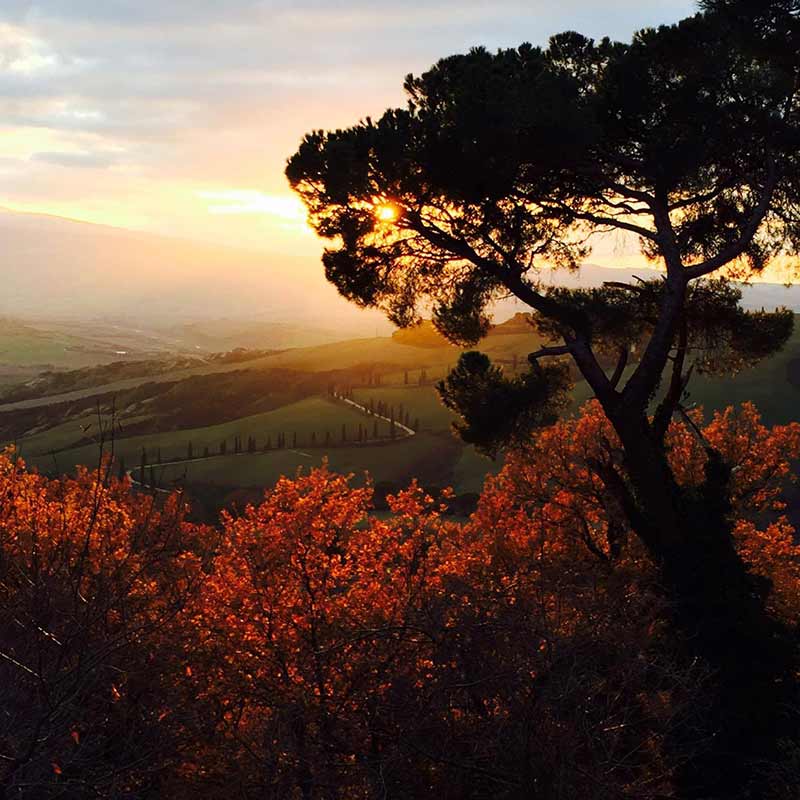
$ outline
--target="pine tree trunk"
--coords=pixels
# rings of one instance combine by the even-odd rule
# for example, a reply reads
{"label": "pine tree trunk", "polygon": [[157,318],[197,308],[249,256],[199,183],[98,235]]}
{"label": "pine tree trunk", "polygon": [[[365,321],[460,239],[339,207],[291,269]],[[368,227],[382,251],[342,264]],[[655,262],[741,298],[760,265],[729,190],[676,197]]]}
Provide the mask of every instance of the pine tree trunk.
{"label": "pine tree trunk", "polygon": [[640,516],[629,521],[660,567],[664,588],[671,602],[673,626],[688,659],[701,659],[714,673],[704,719],[689,720],[669,743],[680,766],[676,779],[680,797],[695,800],[731,800],[762,797],[764,767],[777,758],[780,739],[790,734],[786,709],[794,688],[793,670],[794,654],[789,632],[769,614],[764,604],[768,588],[763,580],[751,575],[736,551],[729,515],[729,470],[718,458],[710,457],[703,486],[692,491],[677,487],[664,450],[647,434],[646,419],[632,422],[628,418],[616,426],[624,447],[626,462]]}

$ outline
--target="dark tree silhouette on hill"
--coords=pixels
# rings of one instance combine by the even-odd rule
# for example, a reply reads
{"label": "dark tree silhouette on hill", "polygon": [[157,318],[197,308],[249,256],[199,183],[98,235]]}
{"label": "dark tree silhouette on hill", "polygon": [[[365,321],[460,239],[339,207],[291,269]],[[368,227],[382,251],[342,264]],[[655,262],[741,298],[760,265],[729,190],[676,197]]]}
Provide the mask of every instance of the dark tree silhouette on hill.
{"label": "dark tree silhouette on hill", "polygon": [[[531,307],[534,325],[553,344],[529,355],[530,371],[509,379],[478,354],[467,354],[439,387],[445,402],[462,416],[461,435],[491,452],[523,438],[556,415],[570,381],[560,359],[570,357],[600,402],[622,445],[623,456],[591,465],[626,525],[659,565],[689,651],[707,661],[720,675],[704,747],[698,746],[683,770],[682,785],[686,797],[738,797],[755,778],[755,761],[774,757],[791,670],[786,634],[764,612],[764,589],[749,574],[735,551],[728,522],[730,467],[708,446],[705,484],[681,489],[668,462],[665,432],[674,415],[686,413],[682,402],[692,370],[731,370],[780,349],[790,335],[794,317],[787,311],[751,313],[738,308],[739,292],[716,276],[723,270],[745,277],[758,272],[774,257],[795,257],[800,249],[800,58],[797,0],[708,0],[704,12],[676,24],[638,32],[629,43],[594,41],[572,32],[555,35],[546,49],[525,45],[493,54],[482,48],[444,59],[423,75],[406,77],[407,105],[343,130],[308,134],[285,171],[318,234],[332,242],[323,255],[326,277],[358,305],[381,308],[401,328],[419,322],[421,308],[432,307],[435,327],[455,344],[475,344],[488,329],[488,307],[499,297],[511,295]],[[589,290],[546,289],[538,279],[541,264],[576,270],[588,252],[588,237],[602,231],[637,236],[644,255],[664,268],[663,280]],[[637,364],[627,364],[632,349],[641,354]],[[617,367],[603,369],[611,355]]]}

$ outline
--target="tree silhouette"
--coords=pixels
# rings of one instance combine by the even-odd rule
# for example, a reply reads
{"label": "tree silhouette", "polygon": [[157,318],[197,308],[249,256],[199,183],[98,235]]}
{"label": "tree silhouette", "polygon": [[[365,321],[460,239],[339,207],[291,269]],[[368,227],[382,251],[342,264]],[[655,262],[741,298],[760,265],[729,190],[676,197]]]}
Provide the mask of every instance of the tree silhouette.
{"label": "tree silhouette", "polygon": [[[774,756],[788,671],[785,633],[770,622],[752,578],[733,546],[729,519],[731,472],[711,445],[702,485],[680,486],[670,462],[666,431],[674,415],[687,413],[682,403],[691,371],[730,370],[766,356],[786,343],[794,320],[788,311],[749,313],[738,308],[739,292],[723,281],[707,279],[725,269],[747,278],[775,258],[800,252],[800,104],[797,0],[708,0],[705,12],[670,26],[641,31],[628,43],[593,41],[573,32],[554,36],[546,49],[525,45],[493,54],[482,48],[442,60],[425,74],[406,78],[407,106],[340,131],[309,133],[287,165],[287,178],[307,206],[312,227],[331,242],[323,256],[327,276],[344,296],[361,305],[380,308],[401,328],[418,323],[421,309],[431,307],[436,328],[455,344],[475,344],[488,329],[490,303],[509,293],[530,307],[535,325],[550,344],[529,355],[529,372],[509,380],[478,354],[467,354],[440,386],[442,397],[462,418],[461,435],[490,452],[527,439],[534,427],[552,420],[570,380],[559,359],[570,358],[590,386],[621,444],[621,458],[600,460],[590,468],[615,501],[619,516],[657,564],[674,604],[673,620],[686,635],[687,645],[719,674],[708,749],[687,759],[683,774],[693,796],[736,796],[753,776],[753,761]],[[664,268],[663,280],[589,290],[542,289],[537,281],[540,264],[576,269],[587,255],[587,236],[606,231],[637,237],[644,255]],[[636,365],[627,365],[632,349],[642,353]],[[607,372],[601,364],[611,355],[617,366]]]}

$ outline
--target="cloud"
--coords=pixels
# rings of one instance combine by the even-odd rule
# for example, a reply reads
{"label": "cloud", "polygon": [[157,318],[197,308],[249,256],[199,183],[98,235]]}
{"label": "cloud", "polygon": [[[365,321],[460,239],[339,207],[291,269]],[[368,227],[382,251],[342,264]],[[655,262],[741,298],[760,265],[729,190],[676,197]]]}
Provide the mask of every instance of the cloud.
{"label": "cloud", "polygon": [[295,221],[302,221],[305,217],[304,207],[299,199],[291,195],[270,195],[254,190],[224,190],[220,191],[200,191],[197,196],[205,200],[217,201],[208,207],[211,213],[224,214],[266,214],[283,219]]}
{"label": "cloud", "polygon": [[[402,80],[407,73],[423,71],[439,58],[481,43],[493,48],[527,42],[544,43],[548,35],[564,28],[625,38],[638,27],[677,19],[694,11],[694,0],[605,0],[564,0],[554,6],[550,0],[357,0],[0,0],[0,132],[5,146],[9,135],[38,141],[16,151],[24,166],[4,167],[3,191],[8,201],[30,202],[50,192],[64,202],[71,190],[81,209],[88,171],[75,178],[46,166],[115,167],[114,180],[102,183],[111,205],[128,201],[146,209],[161,186],[186,183],[185,195],[202,208],[204,222],[210,206],[218,223],[261,213],[291,222],[293,211],[270,200],[286,192],[283,165],[307,130],[343,126],[403,103]],[[222,196],[199,198],[196,192],[231,186],[257,187]],[[121,171],[136,178],[142,197],[130,198]],[[168,229],[171,219],[158,215]]]}
{"label": "cloud", "polygon": [[100,153],[74,152],[37,152],[30,155],[32,160],[49,164],[66,167],[91,168],[107,168],[116,163],[115,159],[108,155]]}

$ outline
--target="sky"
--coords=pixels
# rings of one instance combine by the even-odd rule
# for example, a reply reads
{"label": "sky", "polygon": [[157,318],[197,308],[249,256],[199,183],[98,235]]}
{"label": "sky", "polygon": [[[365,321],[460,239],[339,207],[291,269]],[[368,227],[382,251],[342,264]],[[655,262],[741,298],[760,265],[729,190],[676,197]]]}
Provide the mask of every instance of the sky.
{"label": "sky", "polygon": [[[282,171],[306,131],[341,127],[404,102],[402,84],[405,74],[421,72],[441,57],[482,44],[492,49],[530,42],[543,45],[550,34],[570,28],[594,37],[627,38],[640,27],[678,20],[696,10],[688,0],[459,0],[407,0],[403,3],[357,0],[0,0],[0,207],[39,212],[274,253],[308,255],[308,269],[319,269],[320,244],[305,224],[301,206],[289,190]],[[594,260],[629,266],[640,258],[622,243],[607,242]]]}

